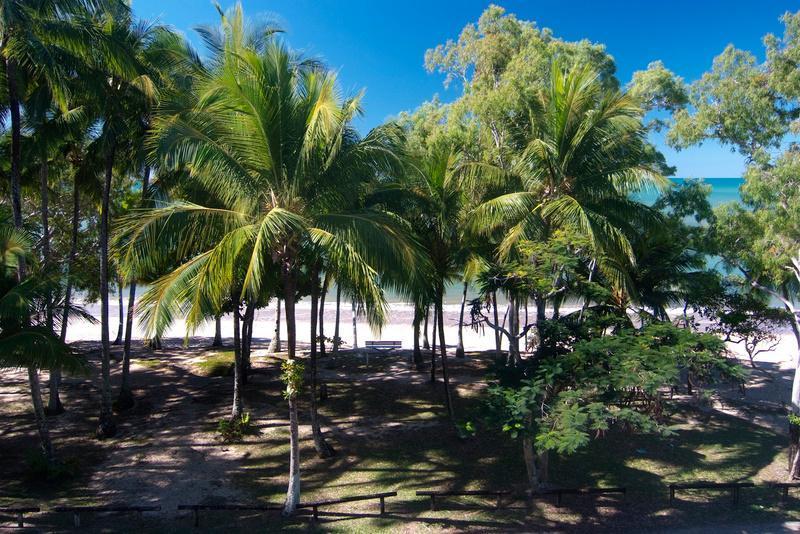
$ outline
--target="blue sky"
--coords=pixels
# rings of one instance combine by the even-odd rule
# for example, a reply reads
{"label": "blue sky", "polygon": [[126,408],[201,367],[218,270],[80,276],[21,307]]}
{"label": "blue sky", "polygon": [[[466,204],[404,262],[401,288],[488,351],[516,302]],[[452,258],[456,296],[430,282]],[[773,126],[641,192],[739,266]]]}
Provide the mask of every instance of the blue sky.
{"label": "blue sky", "polygon": [[[350,93],[366,88],[365,115],[357,124],[360,129],[367,130],[401,111],[412,109],[438,92],[443,101],[455,98],[459,89],[444,90],[441,76],[427,73],[422,65],[425,50],[457,36],[464,24],[475,21],[490,2],[469,0],[406,0],[402,2],[352,0],[242,0],[246,14],[252,17],[264,15],[278,20],[285,30],[290,46],[322,59],[339,72],[343,89]],[[531,0],[495,2],[521,18],[536,21],[540,27],[550,27],[557,36],[570,40],[586,39],[604,44],[617,61],[619,79],[626,84],[634,71],[645,68],[649,62],[660,59],[671,69],[689,81],[694,80],[710,67],[712,59],[729,43],[763,56],[762,36],[768,32],[781,33],[780,15],[786,11],[800,9],[800,2],[777,0],[661,0],[572,0],[568,2]],[[217,24],[217,14],[210,0],[133,0],[134,10],[139,17],[158,20],[176,27],[197,42],[192,28],[198,24]],[[678,176],[705,177],[741,176],[743,160],[726,148],[711,144],[679,152],[663,148],[669,162],[678,168]],[[220,1],[224,8],[234,3]]]}

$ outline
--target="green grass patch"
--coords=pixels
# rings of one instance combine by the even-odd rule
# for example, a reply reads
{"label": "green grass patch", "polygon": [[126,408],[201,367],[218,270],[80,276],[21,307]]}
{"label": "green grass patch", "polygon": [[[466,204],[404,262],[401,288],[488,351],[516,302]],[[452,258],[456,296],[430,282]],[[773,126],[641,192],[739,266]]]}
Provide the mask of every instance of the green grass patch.
{"label": "green grass patch", "polygon": [[208,377],[216,377],[233,376],[235,356],[233,351],[224,351],[212,353],[204,357],[203,360],[199,361],[194,364],[200,375]]}

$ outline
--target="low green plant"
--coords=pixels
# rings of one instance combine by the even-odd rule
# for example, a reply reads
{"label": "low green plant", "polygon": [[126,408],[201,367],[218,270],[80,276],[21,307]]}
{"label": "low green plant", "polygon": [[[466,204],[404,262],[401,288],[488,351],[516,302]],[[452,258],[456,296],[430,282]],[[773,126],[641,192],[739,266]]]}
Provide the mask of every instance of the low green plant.
{"label": "low green plant", "polygon": [[224,419],[218,422],[217,430],[224,442],[231,442],[240,441],[245,435],[252,434],[254,431],[249,412],[243,413],[239,419]]}

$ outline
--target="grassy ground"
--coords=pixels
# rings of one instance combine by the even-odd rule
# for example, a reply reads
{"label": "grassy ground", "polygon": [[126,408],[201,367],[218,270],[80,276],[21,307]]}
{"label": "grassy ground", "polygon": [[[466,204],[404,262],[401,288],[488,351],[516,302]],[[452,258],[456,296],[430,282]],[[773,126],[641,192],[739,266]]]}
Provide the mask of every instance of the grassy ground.
{"label": "grassy ground", "polygon": [[[203,512],[201,518],[203,530],[257,529],[339,532],[518,531],[540,530],[661,529],[729,524],[761,524],[795,517],[796,500],[786,510],[777,506],[777,491],[759,488],[743,492],[740,508],[732,509],[728,494],[701,493],[683,494],[675,508],[669,507],[667,484],[676,480],[776,480],[785,476],[785,436],[780,432],[684,399],[669,415],[676,432],[670,437],[610,433],[573,456],[551,458],[551,481],[558,486],[627,486],[626,499],[565,496],[561,509],[548,500],[537,501],[529,514],[521,500],[506,502],[501,510],[493,509],[494,501],[477,498],[444,500],[439,511],[429,511],[428,500],[414,495],[419,489],[524,489],[524,468],[519,444],[486,432],[461,441],[444,418],[442,384],[430,385],[428,375],[412,372],[405,356],[385,356],[369,359],[346,355],[322,365],[330,396],[320,407],[326,435],[338,453],[333,459],[317,459],[308,431],[307,405],[301,405],[303,501],[397,490],[398,496],[387,500],[387,515],[379,516],[377,500],[330,507],[315,524],[306,517],[283,521],[277,514]],[[184,360],[173,354],[147,355],[137,373],[139,412],[121,415],[122,435],[112,444],[90,440],[93,389],[67,391],[80,436],[60,439],[64,454],[84,459],[80,476],[69,483],[58,485],[23,479],[19,453],[0,455],[0,469],[14,480],[0,481],[0,503],[51,500],[67,503],[98,503],[119,500],[163,502],[185,484],[204,487],[202,493],[187,493],[185,498],[197,501],[260,502],[281,503],[285,492],[288,451],[285,404],[281,397],[277,358],[257,357],[244,397],[258,434],[245,437],[243,443],[224,444],[213,435],[216,422],[228,412],[230,378],[206,372],[227,359],[227,353],[187,351]],[[475,354],[463,362],[450,360],[458,420],[472,419],[478,407],[488,356]],[[138,524],[136,518],[83,518],[88,528],[117,530],[192,531],[191,517],[179,516],[165,506],[165,512]],[[35,441],[23,397],[2,406],[2,436],[9,435],[30,447]],[[67,528],[71,519],[54,513],[33,518],[46,531]],[[142,477],[145,489],[124,482],[134,476]],[[122,455],[109,451],[114,445],[131,451]],[[166,460],[155,458],[155,452],[171,450]],[[196,479],[184,480],[187,469]],[[174,474],[160,472],[174,466]]]}

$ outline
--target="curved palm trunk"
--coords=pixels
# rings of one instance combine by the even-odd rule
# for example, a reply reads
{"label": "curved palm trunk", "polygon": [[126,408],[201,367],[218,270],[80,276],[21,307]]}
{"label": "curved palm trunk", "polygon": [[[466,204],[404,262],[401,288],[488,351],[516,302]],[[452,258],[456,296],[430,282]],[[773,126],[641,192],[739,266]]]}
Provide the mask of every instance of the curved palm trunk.
{"label": "curved palm trunk", "polygon": [[413,359],[416,370],[420,372],[424,370],[424,360],[420,345],[420,324],[422,320],[422,311],[419,306],[415,306],[413,324],[413,334],[414,338],[413,349]]}
{"label": "curved palm trunk", "polygon": [[[129,284],[128,306],[127,307],[124,343],[123,347],[122,376],[120,391],[117,401],[118,409],[125,410],[134,406],[134,398],[132,392],[130,377],[130,364],[133,326],[137,283],[135,279],[132,279]],[[149,186],[150,167],[145,165],[142,178],[142,190],[141,205],[145,207]]]}
{"label": "curved palm trunk", "polygon": [[508,364],[512,366],[516,366],[521,363],[519,347],[519,303],[517,297],[511,296],[509,299],[508,315],[509,325],[509,332],[512,334],[508,341],[509,345]]}
{"label": "curved palm trunk", "polygon": [[428,336],[429,311],[429,307],[426,306],[424,312],[424,320],[423,335],[423,339],[422,346],[424,350],[430,350],[430,344]]}
{"label": "curved palm trunk", "polygon": [[[67,264],[67,279],[64,300],[64,306],[61,323],[60,340],[64,342],[66,337],[69,319],[69,307],[71,303],[73,284],[73,274],[72,269],[77,253],[77,244],[79,228],[80,210],[80,195],[78,184],[74,182],[73,189],[73,195],[72,218],[71,241]],[[50,377],[49,389],[48,412],[52,414],[62,413],[64,409],[60,399],[59,391],[61,380],[61,369],[57,367],[51,370]]]}
{"label": "curved palm trunk", "polygon": [[277,353],[281,351],[280,327],[281,313],[281,300],[282,299],[278,298],[276,308],[276,318],[274,331],[268,349],[268,353]]}
{"label": "curved palm trunk", "polygon": [[38,369],[29,366],[28,371],[28,376],[37,430],[39,435],[42,452],[46,460],[51,463],[54,459],[54,451],[41,396],[41,392]]}
{"label": "curved palm trunk", "polygon": [[240,329],[240,322],[239,307],[233,310],[234,330],[234,380],[233,401],[231,415],[231,420],[234,421],[240,420],[243,412],[243,407],[241,387],[242,380],[241,376],[242,364],[242,347]]}
{"label": "curved palm trunk", "polygon": [[456,351],[456,358],[464,358],[465,354],[463,340],[463,328],[464,316],[467,292],[468,285],[467,282],[464,282],[460,310],[458,332],[458,341]]}
{"label": "curved palm trunk", "polygon": [[341,286],[337,281],[336,304],[336,311],[335,318],[334,335],[333,352],[332,350],[334,356],[338,355],[339,347],[341,343],[340,336],[340,315],[341,293]]}
{"label": "curved palm trunk", "polygon": [[353,349],[358,349],[357,326],[357,308],[355,298],[352,301],[352,315],[353,337]]}
{"label": "curved palm trunk", "polygon": [[[282,514],[288,516],[293,515],[299,503],[301,491],[300,482],[299,438],[298,411],[296,393],[288,397],[289,411],[290,443],[289,479],[286,498]],[[284,267],[284,298],[286,321],[288,359],[294,360],[296,352],[295,290],[295,282],[290,272],[285,272],[291,269],[291,265]]]}
{"label": "curved palm trunk", "polygon": [[442,372],[445,394],[445,402],[447,413],[451,423],[455,424],[454,411],[452,404],[448,373],[446,349],[444,330],[443,295],[441,291],[438,296],[438,320],[439,342],[441,357]]}
{"label": "curved palm trunk", "polygon": [[319,342],[319,356],[323,359],[326,355],[326,347],[324,329],[324,312],[326,297],[329,287],[330,281],[330,277],[327,272],[325,275],[320,298],[318,318]]}
{"label": "curved palm trunk", "polygon": [[251,352],[253,328],[254,316],[256,304],[254,303],[246,306],[242,323],[241,344],[241,368],[240,373],[242,386],[248,383],[249,373],[251,366]]}
{"label": "curved palm trunk", "polygon": [[432,339],[431,348],[431,355],[430,382],[435,384],[436,380],[436,360],[437,330],[437,311],[435,303],[434,305],[433,312],[434,318],[431,335]]}
{"label": "curved palm trunk", "polygon": [[315,450],[320,458],[327,458],[333,456],[334,452],[333,448],[328,444],[324,438],[320,427],[317,402],[317,332],[318,302],[320,299],[318,281],[318,276],[315,271],[312,275],[311,303],[310,324],[310,377],[311,381],[310,410],[312,433]]}
{"label": "curved palm trunk", "polygon": [[95,433],[99,439],[113,436],[117,430],[113,419],[110,378],[110,362],[111,352],[109,338],[109,220],[110,196],[116,147],[112,144],[106,157],[105,168],[105,174],[102,191],[102,199],[100,229],[100,250],[101,254],[100,271],[101,325],[101,407],[98,427]]}
{"label": "curved palm trunk", "polygon": [[124,299],[123,284],[121,276],[117,273],[118,305],[118,329],[116,337],[112,345],[121,345],[123,340],[125,312],[124,311]]}
{"label": "curved palm trunk", "polygon": [[[10,173],[12,209],[14,225],[18,229],[22,228],[21,199],[21,127],[20,104],[17,75],[17,65],[15,59],[6,59],[5,63],[9,110],[11,122],[11,152]],[[20,277],[24,278],[24,269],[21,265]]]}
{"label": "curved palm trunk", "polygon": [[212,342],[212,347],[223,347],[221,332],[221,315],[217,315],[215,318],[215,331],[214,338]]}
{"label": "curved palm trunk", "polygon": [[[492,292],[492,303],[494,318],[494,324],[499,326],[499,315],[497,298],[497,294],[496,290]],[[501,334],[499,330],[494,330],[495,342],[495,347],[496,357],[500,357],[502,350],[502,341]]]}

